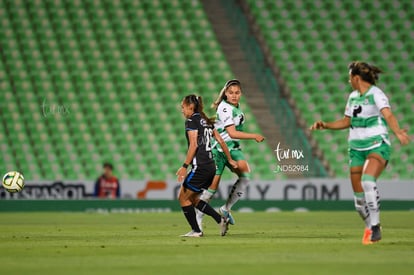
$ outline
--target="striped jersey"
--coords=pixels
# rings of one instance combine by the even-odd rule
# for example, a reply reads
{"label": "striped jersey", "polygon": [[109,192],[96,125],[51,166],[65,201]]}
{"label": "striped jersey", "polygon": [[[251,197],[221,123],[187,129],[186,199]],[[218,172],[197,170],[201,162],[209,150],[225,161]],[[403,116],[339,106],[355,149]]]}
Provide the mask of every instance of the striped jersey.
{"label": "striped jersey", "polygon": [[390,145],[390,141],[388,135],[387,124],[380,111],[384,108],[390,107],[388,98],[387,97],[382,90],[375,86],[371,86],[367,92],[361,95],[359,91],[353,91],[349,96],[345,111],[345,115],[351,118],[351,123],[348,140],[349,146],[350,148],[361,151],[368,150],[378,147],[384,142]]}
{"label": "striped jersey", "polygon": [[[231,126],[229,125],[234,125],[237,131],[243,131],[243,126],[245,119],[245,117],[239,106],[234,106],[224,100],[222,100],[218,107],[216,112],[216,116],[215,127],[221,136],[228,146],[229,150],[235,150],[240,149],[239,139],[232,139],[226,131],[226,127]],[[221,150],[220,146],[216,142],[215,146],[220,150]]]}

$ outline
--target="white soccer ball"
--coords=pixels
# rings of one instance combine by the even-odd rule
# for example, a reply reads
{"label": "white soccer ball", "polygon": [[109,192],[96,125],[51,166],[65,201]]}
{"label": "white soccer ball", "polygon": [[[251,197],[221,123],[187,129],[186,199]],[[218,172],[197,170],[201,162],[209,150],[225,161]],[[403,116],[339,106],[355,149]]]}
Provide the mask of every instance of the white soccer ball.
{"label": "white soccer ball", "polygon": [[3,187],[10,193],[19,192],[24,189],[24,179],[23,175],[19,172],[15,171],[10,171],[4,175],[2,182]]}

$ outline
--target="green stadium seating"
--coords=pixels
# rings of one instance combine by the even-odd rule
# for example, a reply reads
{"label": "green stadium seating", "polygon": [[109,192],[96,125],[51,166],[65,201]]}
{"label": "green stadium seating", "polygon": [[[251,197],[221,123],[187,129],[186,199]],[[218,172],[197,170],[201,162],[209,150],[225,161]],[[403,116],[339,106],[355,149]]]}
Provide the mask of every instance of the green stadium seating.
{"label": "green stadium seating", "polygon": [[[379,85],[389,95],[393,109],[402,126],[408,128],[413,122],[414,99],[412,95],[414,91],[414,77],[411,72],[414,67],[414,58],[411,53],[414,47],[414,32],[412,20],[414,16],[413,2],[408,0],[380,1],[306,1],[302,0],[284,1],[247,0],[250,9],[272,53],[272,57],[281,71],[304,119],[309,124],[318,119],[331,120],[342,117],[348,93],[352,90],[348,85],[347,66],[351,60],[365,60],[384,69],[386,73],[381,75]],[[313,133],[337,177],[348,177],[346,132],[330,132],[325,131]],[[393,140],[394,147],[390,164],[382,178],[413,178],[414,174],[413,170],[414,156],[412,152],[412,146],[400,147],[397,140]]]}
{"label": "green stadium seating", "polygon": [[[111,1],[102,0],[86,1],[65,1],[61,0],[47,1],[0,0],[0,38],[3,54],[0,60],[0,80],[2,100],[0,104],[2,127],[0,131],[1,151],[0,166],[8,170],[21,170],[27,179],[95,179],[101,171],[102,161],[114,162],[116,175],[123,179],[174,179],[176,170],[181,165],[186,149],[182,116],[179,105],[181,98],[188,93],[198,93],[204,97],[206,109],[212,114],[208,107],[226,80],[233,77],[200,2],[175,0],[167,1],[151,0]],[[244,141],[243,146],[253,169],[252,177],[256,179],[276,179],[284,176],[272,172],[275,161],[272,150],[265,144],[257,144],[252,141]],[[260,131],[248,105],[243,101],[243,108],[248,117],[247,127],[249,131]],[[232,173],[226,172],[223,179],[233,179]]]}

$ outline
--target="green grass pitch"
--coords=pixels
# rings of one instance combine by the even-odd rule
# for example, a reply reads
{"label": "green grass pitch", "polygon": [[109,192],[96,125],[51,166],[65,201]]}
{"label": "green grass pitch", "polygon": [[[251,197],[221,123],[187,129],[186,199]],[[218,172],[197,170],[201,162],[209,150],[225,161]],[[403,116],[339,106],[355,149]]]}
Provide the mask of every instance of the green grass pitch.
{"label": "green grass pitch", "polygon": [[220,237],[217,225],[210,219],[205,218],[205,237],[196,239],[185,239],[177,236],[190,231],[181,213],[107,214],[85,213],[0,213],[0,234],[0,274],[206,274],[405,274],[413,274],[414,266],[414,212],[392,212],[382,211],[383,241],[369,246],[360,245],[364,226],[355,212],[323,212],[235,213],[236,225],[231,227],[228,236]]}

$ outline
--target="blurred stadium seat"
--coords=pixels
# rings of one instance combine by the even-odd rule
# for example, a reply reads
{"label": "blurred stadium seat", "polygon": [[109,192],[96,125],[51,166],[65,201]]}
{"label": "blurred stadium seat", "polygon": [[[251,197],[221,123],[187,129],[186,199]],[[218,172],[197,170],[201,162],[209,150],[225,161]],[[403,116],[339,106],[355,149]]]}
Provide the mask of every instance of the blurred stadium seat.
{"label": "blurred stadium seat", "polygon": [[[412,73],[414,66],[414,25],[412,19],[414,15],[414,2],[407,0],[382,1],[378,0],[349,2],[340,0],[328,1],[306,1],[302,0],[284,1],[247,0],[251,11],[272,53],[273,57],[281,71],[304,118],[309,125],[317,119],[332,120],[342,117],[348,94],[351,90],[348,83],[347,66],[351,60],[363,60],[377,65],[384,70],[385,74],[381,75],[379,85],[390,98],[392,107],[402,126],[407,128],[413,124],[414,92],[414,77]],[[346,132],[323,132],[313,133],[337,177],[348,177]],[[391,161],[383,178],[412,178],[414,158],[412,146],[400,147],[397,140],[393,138],[394,145]]]}
{"label": "blurred stadium seat", "polygon": [[[0,166],[8,170],[20,169],[28,179],[95,179],[100,172],[102,161],[114,162],[116,174],[122,179],[172,179],[185,156],[186,145],[184,135],[183,120],[179,107],[180,100],[185,94],[198,93],[204,97],[207,109],[226,80],[233,76],[200,3],[196,1],[137,1],[105,1],[101,0],[85,1],[46,1],[0,0],[0,33],[1,49],[0,72],[2,100],[0,104],[2,127],[0,134],[2,156]],[[244,141],[243,146],[253,169],[253,178],[270,179],[283,177],[272,172],[275,162],[272,150],[264,143],[257,144],[252,141]],[[243,108],[247,117],[247,130],[259,132],[258,126],[247,105],[243,100]],[[224,179],[230,179],[232,174],[226,173]]]}

